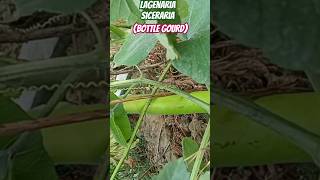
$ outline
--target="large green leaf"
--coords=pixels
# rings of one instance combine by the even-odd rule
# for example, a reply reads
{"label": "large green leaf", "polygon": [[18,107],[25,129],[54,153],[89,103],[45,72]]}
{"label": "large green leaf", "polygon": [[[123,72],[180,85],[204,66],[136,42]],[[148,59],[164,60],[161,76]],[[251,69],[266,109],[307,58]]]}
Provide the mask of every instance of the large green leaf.
{"label": "large green leaf", "polygon": [[96,0],[76,0],[78,1],[70,0],[15,0],[17,9],[19,13],[20,16],[24,16],[32,14],[33,12],[43,10],[51,12],[66,13],[72,13],[81,11],[91,6]]}
{"label": "large green leaf", "polygon": [[114,58],[114,62],[118,65],[123,65],[132,66],[136,65],[146,58],[149,53],[154,47],[157,41],[157,39],[155,35],[151,34],[139,34],[133,35],[135,34],[130,34],[127,38],[127,39]]}
{"label": "large green leaf", "polygon": [[[131,126],[126,112],[122,104],[118,104],[114,106],[113,106],[111,110],[110,109],[111,114],[110,123],[110,128],[114,136],[118,143],[119,143],[126,146],[127,144],[127,140],[131,137],[132,129],[131,131]],[[111,100],[115,100],[119,98],[118,97],[112,93],[111,96]]]}
{"label": "large green leaf", "polygon": [[172,161],[168,163],[167,163],[157,176],[156,176],[151,179],[156,180],[185,180],[189,179],[190,175],[190,174],[187,170],[187,168],[183,159],[184,158],[180,158],[177,160]]}
{"label": "large green leaf", "polygon": [[193,38],[197,36],[200,36],[207,35],[209,38],[210,34],[210,1],[206,0],[200,0],[194,1],[196,0],[193,0],[189,1],[189,16],[187,17],[190,28],[187,35],[188,39]]}
{"label": "large green leaf", "polygon": [[194,39],[187,40],[177,44],[177,49],[180,54],[180,58],[176,60],[173,61],[173,63],[174,67],[182,73],[192,77],[192,79],[193,79],[199,83],[208,84],[210,83],[210,46],[209,31],[208,34],[203,34],[203,36],[197,37]]}
{"label": "large green leaf", "polygon": [[140,12],[137,6],[138,3],[139,5],[139,0],[110,0],[110,20],[112,24],[121,24],[125,23],[127,25],[131,25],[137,21],[140,21]]}
{"label": "large green leaf", "polygon": [[[223,107],[214,107],[212,112],[215,116],[214,125],[212,129],[213,144],[212,149],[215,155],[211,157],[211,161],[214,166],[247,166],[280,163],[303,162],[311,162],[312,158],[301,149],[285,138],[274,132],[268,128],[260,125],[249,119],[237,113],[231,111]],[[320,93],[300,93],[296,94],[276,95],[262,98],[255,101],[258,104],[272,112],[279,115],[293,123],[298,125],[316,134],[320,135],[320,123],[318,118],[314,118],[320,116],[319,108],[320,104]]]}
{"label": "large green leaf", "polygon": [[[6,137],[0,137],[1,147],[1,151],[3,152],[0,164],[3,166],[7,164],[7,168],[11,175],[12,175],[13,179],[38,180],[48,179],[49,180],[56,180],[57,176],[55,172],[54,165],[44,148],[42,142],[42,135],[38,132],[32,132],[25,135]],[[30,118],[24,111],[9,99],[4,97],[0,97],[0,109],[1,123],[15,122],[21,120],[26,120]],[[10,159],[6,159],[5,152],[10,153]]]}
{"label": "large green leaf", "polygon": [[174,61],[173,62],[174,67],[182,73],[192,77],[192,78],[199,83],[209,84],[210,82],[210,34],[210,1],[204,0],[200,0],[198,1],[191,1],[189,6],[190,8],[189,12],[188,21],[190,28],[186,38],[189,40],[177,44],[176,49],[180,54],[180,58]]}
{"label": "large green leaf", "polygon": [[296,0],[294,1],[286,0],[217,0],[214,7],[214,11],[216,15],[216,19],[219,29],[241,43],[253,47],[262,48],[266,56],[274,63],[284,67],[296,70],[309,70],[313,72],[320,72],[320,55],[319,57],[320,46],[318,42],[320,35],[320,27],[318,22],[320,15],[319,11],[320,5],[319,1],[305,0]]}

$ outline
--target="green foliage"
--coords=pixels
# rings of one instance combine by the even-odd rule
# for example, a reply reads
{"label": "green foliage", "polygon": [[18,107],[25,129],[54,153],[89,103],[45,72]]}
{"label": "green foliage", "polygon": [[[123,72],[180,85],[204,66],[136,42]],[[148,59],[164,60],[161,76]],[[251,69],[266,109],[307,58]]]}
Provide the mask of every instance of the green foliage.
{"label": "green foliage", "polygon": [[[38,180],[43,180],[44,178],[50,180],[56,180],[57,176],[54,169],[54,165],[52,161],[48,155],[42,144],[42,135],[38,132],[34,132],[32,133],[26,133],[19,136],[3,137],[0,138],[1,146],[1,159],[0,157],[1,170],[4,176],[1,178],[8,178],[9,176],[15,179]],[[0,97],[0,105],[1,123],[16,122],[20,120],[27,120],[31,118],[14,103],[9,99],[4,97]]]}
{"label": "green foliage", "polygon": [[131,25],[136,22],[139,21],[140,21],[140,12],[137,6],[140,0],[110,0],[110,18],[111,24],[120,24]]}
{"label": "green foliage", "polygon": [[[209,11],[210,2],[206,0],[199,1],[191,1],[190,5],[188,6],[183,1],[179,1],[184,7],[178,8],[178,12],[183,11],[182,13],[189,12],[188,17],[185,18],[190,26],[187,36],[187,40],[176,44],[176,35],[158,35],[148,34],[130,35],[114,58],[114,62],[118,65],[124,65],[131,66],[136,65],[142,61],[149,53],[155,45],[157,40],[159,40],[161,44],[167,48],[167,58],[173,60],[174,67],[182,73],[191,77],[199,83],[210,84],[210,65],[209,61],[210,57],[210,9]],[[187,7],[190,9],[187,11]],[[209,8],[202,8],[207,7]]]}
{"label": "green foliage", "polygon": [[136,65],[146,58],[150,51],[152,50],[155,45],[157,40],[155,35],[151,34],[139,34],[135,35],[131,33],[127,38],[123,45],[115,56],[114,58],[114,62],[118,65],[123,65],[132,66]]}
{"label": "green foliage", "polygon": [[[129,120],[125,110],[124,109],[122,104],[118,104],[113,107],[111,105],[110,114],[111,112],[110,121],[110,127],[113,134],[118,143],[125,146],[127,141],[130,137],[132,132],[131,133],[131,128]],[[114,95],[115,94],[111,94],[111,100],[119,99]]]}
{"label": "green foliage", "polygon": [[194,39],[187,40],[177,44],[177,48],[178,52],[182,52],[180,54],[180,58],[176,60],[173,61],[173,66],[182,73],[191,76],[192,78],[193,79],[199,83],[201,83],[209,85],[210,83],[210,60],[209,62],[210,56],[210,47],[209,34],[203,34],[203,36],[198,37]]}
{"label": "green foliage", "polygon": [[313,72],[320,72],[319,52],[320,48],[318,41],[320,36],[319,31],[320,26],[318,24],[320,3],[317,1],[294,0],[296,1],[284,0],[224,0],[217,0],[214,7],[214,11],[216,15],[216,20],[219,28],[222,32],[226,33],[239,42],[252,47],[262,48],[266,56],[274,63],[286,68],[297,70],[309,70]]}
{"label": "green foliage", "polygon": [[189,179],[190,174],[187,170],[186,164],[182,158],[178,158],[180,159],[172,161],[168,163],[167,163],[157,176],[153,177],[152,180],[185,180]]}
{"label": "green foliage", "polygon": [[[114,55],[114,62],[116,66],[124,65],[129,66],[137,65],[145,59],[158,42],[166,48],[166,57],[170,62],[164,70],[159,79],[163,79],[168,69],[172,64],[177,70],[199,82],[209,85],[209,80],[210,38],[210,22],[209,1],[204,0],[194,1],[177,0],[178,7],[176,13],[179,16],[174,20],[160,20],[156,22],[162,24],[183,23],[187,22],[190,26],[190,31],[187,35],[165,34],[130,34],[118,52]],[[140,113],[140,116],[130,140],[128,144],[130,147],[142,122],[144,113],[155,114],[183,114],[201,112],[210,113],[209,102],[209,92],[197,92],[189,94],[173,86],[154,81],[147,79],[142,78],[138,79],[132,79],[112,82],[110,86],[111,90],[116,90],[142,84],[150,85],[154,88],[164,89],[172,92],[180,96],[173,96],[157,98],[151,101],[148,99],[142,99],[124,103],[125,110],[129,113]],[[200,167],[203,157],[203,151],[197,151],[200,153],[194,153],[195,165],[191,167],[192,171],[191,176],[182,158],[168,163],[154,179],[191,179],[193,180],[200,176]],[[194,144],[188,139],[184,141],[184,157],[199,149],[199,145]],[[122,164],[130,149],[128,147],[125,153],[118,163],[112,174],[111,179],[114,179],[119,172]],[[201,143],[202,149],[206,148],[209,140],[209,135],[210,125],[207,125],[206,132]],[[122,27],[120,25],[116,25],[114,20],[114,26]],[[157,91],[153,88],[152,94]],[[115,16],[120,17],[116,13]],[[147,23],[155,23],[153,21]],[[123,3],[122,5],[128,6]]]}
{"label": "green foliage", "polygon": [[190,8],[189,15],[187,19],[190,27],[189,31],[187,34],[187,41],[183,41],[177,44],[176,49],[180,54],[180,58],[173,61],[174,67],[182,73],[192,77],[195,81],[209,85],[210,83],[210,28],[210,11],[209,7],[210,5],[210,1],[204,0],[197,1],[191,1],[189,6]]}
{"label": "green foliage", "polygon": [[73,13],[78,12],[84,10],[92,5],[97,0],[77,0],[76,3],[72,0],[21,0],[15,0],[17,9],[19,13],[20,16],[24,16],[29,15],[36,11],[40,11],[42,10],[51,12],[64,13]]}
{"label": "green foliage", "polygon": [[200,0],[196,1],[193,0],[189,1],[189,15],[187,18],[190,28],[188,33],[187,34],[188,39],[199,37],[206,35],[209,40],[210,36],[210,32],[209,34],[210,28],[210,5],[210,1],[204,0]]}
{"label": "green foliage", "polygon": [[183,137],[182,143],[183,155],[183,159],[187,162],[188,166],[188,170],[191,170],[193,166],[194,162],[194,158],[193,158],[195,154],[199,149],[199,145],[193,139],[189,137],[185,137],[184,139]]}
{"label": "green foliage", "polygon": [[110,25],[110,35],[113,40],[121,40],[126,38],[128,34],[127,33],[126,31],[116,26],[112,25]]}
{"label": "green foliage", "polygon": [[188,1],[186,0],[177,0],[177,11],[181,19],[181,21],[184,21],[187,17],[189,13],[188,10],[189,12],[189,8]]}
{"label": "green foliage", "polygon": [[166,54],[166,58],[169,60],[174,60],[179,58],[179,54],[175,47],[176,45],[176,35],[164,34],[158,34],[156,35],[159,42],[165,47],[167,51]]}

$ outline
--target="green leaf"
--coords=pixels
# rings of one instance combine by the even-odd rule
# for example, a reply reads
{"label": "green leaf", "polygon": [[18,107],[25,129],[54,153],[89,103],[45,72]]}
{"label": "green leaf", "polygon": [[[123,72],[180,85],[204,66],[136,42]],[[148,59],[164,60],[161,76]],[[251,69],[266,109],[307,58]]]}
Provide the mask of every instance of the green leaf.
{"label": "green leaf", "polygon": [[210,1],[206,0],[191,0],[192,1],[189,1],[190,5],[189,7],[190,9],[189,16],[187,17],[190,28],[187,34],[188,39],[193,38],[197,36],[201,36],[205,35],[209,37],[210,35]]}
{"label": "green leaf", "polygon": [[187,16],[188,16],[189,12],[188,13],[189,9],[189,6],[187,0],[177,0],[177,11],[182,21],[184,21]]}
{"label": "green leaf", "polygon": [[73,13],[78,12],[84,10],[92,5],[97,0],[77,0],[76,2],[72,0],[15,0],[17,9],[19,13],[20,16],[24,16],[29,15],[36,11],[40,11],[42,10],[51,12],[64,13]]}
{"label": "green leaf", "polygon": [[190,175],[190,174],[187,170],[187,168],[183,159],[182,158],[178,158],[180,159],[172,161],[168,163],[167,163],[157,176],[156,176],[151,179],[156,180],[185,180],[189,179]]}
{"label": "green leaf", "polygon": [[116,65],[122,65],[133,66],[138,64],[147,57],[149,53],[154,47],[157,41],[157,39],[155,35],[151,34],[139,34],[133,35],[135,34],[130,34],[127,38],[127,39],[114,58],[114,61]]}
{"label": "green leaf", "polygon": [[179,54],[175,47],[176,35],[168,34],[156,34],[157,38],[161,44],[165,47],[167,51],[166,53],[166,57],[168,60],[172,60],[177,59],[179,58]]}
{"label": "green leaf", "polygon": [[177,70],[186,75],[191,76],[193,80],[197,81],[197,82],[209,85],[210,83],[210,28],[210,1],[204,0],[197,1],[189,1],[190,5],[190,9],[188,19],[187,17],[190,28],[187,34],[187,40],[177,44],[176,48],[180,55],[180,59],[173,61],[173,65]]}
{"label": "green leaf", "polygon": [[14,154],[13,160],[12,173],[11,173],[14,179],[37,180],[44,180],[42,179],[51,180],[57,180],[58,178],[54,168],[54,164],[48,155],[43,146],[43,142],[42,137],[40,132],[35,132],[31,133],[22,134],[18,140],[10,148]]}
{"label": "green leaf", "polygon": [[[119,144],[127,146],[127,141],[130,137],[132,132],[131,127],[127,114],[124,109],[122,104],[118,104],[111,108],[110,128],[115,138]],[[115,100],[119,98],[117,97],[112,92],[111,96],[111,100]]]}
{"label": "green leaf", "polygon": [[125,30],[117,27],[118,26],[110,25],[110,33],[111,39],[119,39],[121,40],[126,38],[128,34]]}
{"label": "green leaf", "polygon": [[110,126],[111,132],[113,135],[116,141],[120,144],[124,146],[128,145],[127,144],[127,142],[125,138],[124,137],[123,133],[122,133],[120,128],[118,128],[120,127],[116,125],[116,121],[114,117],[114,115],[112,112],[110,119]]}
{"label": "green leaf", "polygon": [[192,169],[194,162],[195,158],[190,162],[191,158],[192,160],[191,156],[195,154],[198,150],[199,149],[199,145],[191,138],[189,137],[185,137],[185,139],[184,137],[182,141],[183,157],[186,162],[187,157],[189,159],[187,164],[188,164],[188,168],[189,170]]}
{"label": "green leaf", "polygon": [[111,0],[110,3],[110,18],[111,24],[122,24],[131,25],[135,23],[137,21],[141,21],[140,18],[140,12],[137,6],[137,3],[138,5],[140,1],[138,0]]}
{"label": "green leaf", "polygon": [[219,29],[236,40],[249,46],[263,49],[265,55],[269,58],[271,62],[286,68],[297,70],[309,70],[318,73],[320,72],[320,58],[319,54],[320,48],[318,41],[320,34],[319,15],[320,3],[317,1],[294,0],[296,1],[284,0],[244,0],[240,1],[236,0],[216,0],[214,11],[216,15],[216,19]]}
{"label": "green leaf", "polygon": [[207,34],[203,34],[203,36],[198,37],[195,39],[191,39],[177,44],[177,49],[179,53],[180,51],[180,58],[176,60],[173,61],[173,66],[180,72],[186,75],[191,76],[193,80],[197,81],[198,83],[209,84],[210,84],[210,44],[209,33]]}
{"label": "green leaf", "polygon": [[[34,132],[30,133],[26,133],[29,135],[27,137],[23,136],[19,136],[1,137],[0,140],[1,151],[8,151],[11,155],[10,157],[11,159],[7,161],[13,163],[6,163],[3,158],[5,158],[5,154],[3,154],[1,162],[2,165],[7,164],[10,171],[10,173],[14,179],[39,180],[47,179],[50,180],[54,180],[58,179],[54,169],[54,165],[44,148],[42,144],[42,135],[38,132]],[[1,123],[17,122],[17,121],[30,119],[30,117],[18,106],[9,99],[4,97],[0,96],[0,109]]]}
{"label": "green leaf", "polygon": [[196,152],[198,151],[199,147],[199,145],[190,137],[187,137],[183,138],[182,144],[183,150],[183,155],[184,159],[188,158]]}
{"label": "green leaf", "polygon": [[206,171],[203,175],[201,175],[199,180],[210,180],[210,171]]}

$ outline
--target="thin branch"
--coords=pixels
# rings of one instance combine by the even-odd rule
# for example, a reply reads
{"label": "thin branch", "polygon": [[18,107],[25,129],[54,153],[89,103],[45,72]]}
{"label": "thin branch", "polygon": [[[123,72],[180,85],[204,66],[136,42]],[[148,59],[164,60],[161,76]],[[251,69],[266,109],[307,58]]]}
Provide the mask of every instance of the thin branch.
{"label": "thin branch", "polygon": [[106,110],[95,110],[95,111],[80,113],[70,114],[66,116],[54,117],[41,118],[36,120],[29,120],[12,123],[0,124],[0,136],[5,136],[12,135],[28,131],[32,131],[45,128],[63,125],[88,121],[96,120],[109,117],[108,116],[108,114]]}

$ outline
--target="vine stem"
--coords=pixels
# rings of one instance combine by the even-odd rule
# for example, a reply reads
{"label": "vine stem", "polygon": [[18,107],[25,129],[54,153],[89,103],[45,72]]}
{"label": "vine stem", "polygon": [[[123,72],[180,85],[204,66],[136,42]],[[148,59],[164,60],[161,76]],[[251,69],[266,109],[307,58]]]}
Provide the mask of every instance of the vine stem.
{"label": "vine stem", "polygon": [[197,180],[199,173],[202,160],[204,155],[205,149],[208,143],[209,143],[210,137],[210,118],[209,120],[201,142],[200,145],[199,149],[197,153],[195,163],[194,163],[190,178],[190,180]]}
{"label": "vine stem", "polygon": [[[141,112],[136,125],[128,143],[127,147],[126,147],[124,155],[122,157],[115,168],[111,176],[110,180],[113,180],[120,169],[120,168],[124,162],[125,158],[126,159],[129,152],[133,143],[137,133],[143,121],[143,119],[151,102],[153,102],[152,101],[151,97],[146,103],[143,108]],[[162,81],[170,68],[172,64],[172,62],[170,61],[162,73],[158,81]],[[151,95],[153,95],[157,92],[158,88],[156,85],[152,90]],[[128,86],[133,87],[131,86],[137,83],[133,83]]]}
{"label": "vine stem", "polygon": [[[176,86],[172,85],[165,84],[160,82],[142,78],[138,79],[134,79],[126,80],[121,81],[111,82],[110,87],[112,89],[121,88],[125,88],[129,87],[133,84],[146,84],[154,86],[160,89],[163,89],[172,92],[189,100],[203,108],[209,115],[210,113],[210,105],[207,103],[177,88]],[[153,93],[152,97],[154,95]]]}

